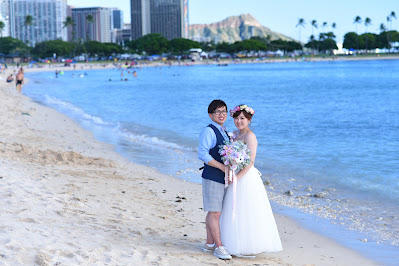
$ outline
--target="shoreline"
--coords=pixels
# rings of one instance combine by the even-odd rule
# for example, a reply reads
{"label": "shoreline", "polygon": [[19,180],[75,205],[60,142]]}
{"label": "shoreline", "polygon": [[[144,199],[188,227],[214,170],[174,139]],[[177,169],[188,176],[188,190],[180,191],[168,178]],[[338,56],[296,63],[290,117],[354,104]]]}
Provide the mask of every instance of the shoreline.
{"label": "shoreline", "polygon": [[[56,264],[106,263],[113,264],[167,264],[186,265],[190,263],[207,265],[222,262],[210,254],[202,253],[201,247],[205,240],[204,213],[202,209],[201,185],[187,182],[160,173],[151,168],[130,163],[114,151],[112,146],[95,140],[91,133],[83,129],[68,117],[49,108],[35,103],[25,96],[17,94],[13,83],[9,84],[4,82],[0,87],[2,103],[1,131],[0,135],[1,159],[0,185],[4,187],[2,215],[6,222],[1,225],[0,242],[5,248],[0,257],[0,261],[8,265],[19,263]],[[263,254],[255,259],[234,259],[227,263],[233,265],[257,264],[280,265],[379,265],[328,238],[305,229],[296,222],[286,216],[275,214],[284,252]]]}
{"label": "shoreline", "polygon": [[[246,64],[279,63],[302,62],[306,63],[323,61],[327,62],[346,61],[356,61],[379,60],[399,60],[399,55],[388,55],[382,54],[381,57],[378,53],[377,55],[363,55],[359,56],[347,55],[341,55],[325,57],[305,57],[283,58],[264,58],[260,60],[257,58],[247,58],[235,60],[233,59],[223,59],[218,62],[212,59],[191,62],[191,61],[137,61],[140,63],[131,67],[135,68],[140,67],[157,67],[180,66],[208,65],[233,64]],[[115,62],[108,61],[100,62],[93,61],[91,62],[76,62],[77,67],[74,69],[71,64],[70,66],[64,66],[64,63],[41,64],[40,67],[29,67],[29,65],[25,63],[19,67],[24,67],[25,72],[47,71],[51,72],[57,69],[61,71],[80,71],[116,68],[113,63],[121,63],[124,70],[123,64],[126,62],[130,62],[133,60],[123,60]],[[14,65],[10,65],[9,70],[19,69]]]}

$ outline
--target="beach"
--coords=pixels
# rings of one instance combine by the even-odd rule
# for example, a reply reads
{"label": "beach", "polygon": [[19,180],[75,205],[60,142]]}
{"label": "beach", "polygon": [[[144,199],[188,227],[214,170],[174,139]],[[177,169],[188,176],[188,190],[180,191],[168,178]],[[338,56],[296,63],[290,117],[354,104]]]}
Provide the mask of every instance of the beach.
{"label": "beach", "polygon": [[0,91],[0,128],[0,172],[1,200],[0,247],[0,264],[7,265],[197,265],[381,265],[330,239],[304,228],[296,221],[282,215],[274,214],[284,249],[282,252],[260,254],[255,259],[235,258],[230,261],[221,261],[211,254],[202,252],[202,246],[205,241],[205,214],[202,208],[201,185],[185,181],[163,174],[152,168],[131,163],[114,151],[113,146],[97,141],[92,133],[82,128],[70,118],[47,107],[37,104],[24,95],[17,94],[14,85],[1,80]]}

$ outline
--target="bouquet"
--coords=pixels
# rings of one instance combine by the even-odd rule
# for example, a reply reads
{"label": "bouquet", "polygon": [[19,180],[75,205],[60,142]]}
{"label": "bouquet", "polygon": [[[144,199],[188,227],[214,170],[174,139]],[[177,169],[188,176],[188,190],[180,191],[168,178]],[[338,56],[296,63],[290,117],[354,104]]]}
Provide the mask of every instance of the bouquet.
{"label": "bouquet", "polygon": [[[219,146],[219,153],[221,156],[221,158],[225,165],[228,166],[231,174],[228,175],[228,181],[233,181],[233,175],[235,175],[235,171],[238,171],[244,168],[252,162],[250,158],[251,152],[248,147],[245,143],[241,141],[237,141],[233,142],[229,140],[225,140],[223,144]],[[228,182],[225,183],[228,185]]]}

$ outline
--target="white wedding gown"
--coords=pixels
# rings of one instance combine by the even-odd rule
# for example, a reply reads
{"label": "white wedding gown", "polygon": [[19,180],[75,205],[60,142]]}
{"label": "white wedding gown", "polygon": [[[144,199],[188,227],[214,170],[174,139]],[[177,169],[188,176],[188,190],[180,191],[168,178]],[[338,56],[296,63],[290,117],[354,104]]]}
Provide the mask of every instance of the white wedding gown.
{"label": "white wedding gown", "polygon": [[233,217],[233,184],[229,185],[226,192],[223,203],[223,207],[220,219],[220,226],[222,243],[230,254],[238,256],[258,254],[264,252],[274,252],[281,251],[282,247],[278,231],[272,211],[264,185],[261,179],[259,171],[252,166],[248,173],[237,181],[236,198],[234,218]]}

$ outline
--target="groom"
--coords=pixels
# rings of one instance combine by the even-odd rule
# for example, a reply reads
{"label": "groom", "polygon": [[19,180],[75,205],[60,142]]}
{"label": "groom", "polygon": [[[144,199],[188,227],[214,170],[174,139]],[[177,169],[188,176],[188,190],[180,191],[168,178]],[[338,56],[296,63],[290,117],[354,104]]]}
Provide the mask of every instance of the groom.
{"label": "groom", "polygon": [[221,100],[213,100],[208,107],[208,115],[212,121],[201,133],[199,139],[199,146],[198,153],[199,159],[204,162],[204,169],[202,175],[202,187],[204,210],[208,212],[206,218],[206,223],[207,241],[202,250],[209,252],[213,252],[213,254],[221,259],[230,260],[231,256],[223,246],[221,240],[219,219],[221,214],[225,189],[225,184],[224,177],[225,167],[218,152],[219,150],[219,145],[223,144],[224,140],[229,138],[223,127],[227,117],[227,105]]}

